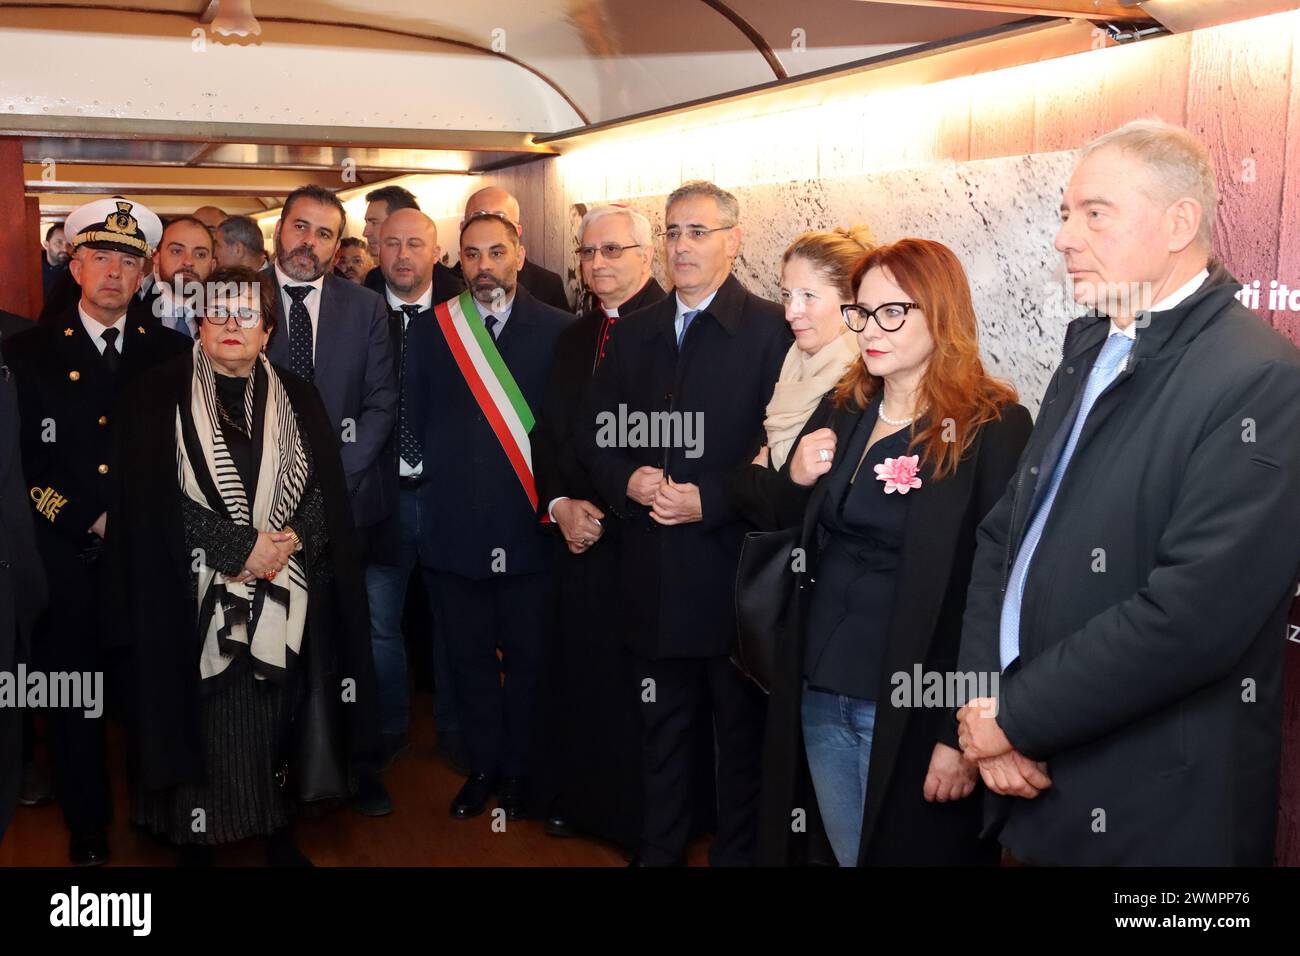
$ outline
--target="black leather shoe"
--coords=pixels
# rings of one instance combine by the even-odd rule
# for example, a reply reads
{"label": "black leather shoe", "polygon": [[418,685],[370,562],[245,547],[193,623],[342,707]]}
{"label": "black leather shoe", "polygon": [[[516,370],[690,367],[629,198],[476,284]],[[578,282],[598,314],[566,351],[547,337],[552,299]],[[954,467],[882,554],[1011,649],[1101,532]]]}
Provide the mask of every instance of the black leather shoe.
{"label": "black leather shoe", "polygon": [[526,778],[516,777],[507,777],[502,780],[498,796],[498,805],[505,810],[507,819],[513,821],[525,819],[527,815],[527,807],[525,798],[526,786]]}
{"label": "black leather shoe", "polygon": [[393,808],[391,797],[377,774],[363,773],[358,777],[358,790],[352,799],[352,805],[359,812],[367,816],[376,817],[392,814]]}
{"label": "black leather shoe", "polygon": [[106,864],[110,857],[109,848],[106,835],[101,831],[78,835],[74,835],[70,838],[69,851],[69,858],[71,865],[79,867],[100,866]]}
{"label": "black leather shoe", "polygon": [[451,817],[458,819],[466,819],[478,816],[484,812],[488,802],[496,787],[496,780],[487,773],[472,772],[454,799],[450,809]]}
{"label": "black leather shoe", "polygon": [[577,832],[561,814],[553,814],[546,821],[544,825],[544,832],[549,836],[563,838],[571,838],[577,836]]}

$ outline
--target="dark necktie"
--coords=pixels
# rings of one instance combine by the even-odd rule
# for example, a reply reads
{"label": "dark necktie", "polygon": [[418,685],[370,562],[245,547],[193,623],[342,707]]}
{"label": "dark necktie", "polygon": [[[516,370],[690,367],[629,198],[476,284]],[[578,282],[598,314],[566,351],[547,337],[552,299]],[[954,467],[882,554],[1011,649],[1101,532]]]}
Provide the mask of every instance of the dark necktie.
{"label": "dark necktie", "polygon": [[484,315],[483,320],[486,327],[495,342],[497,336],[497,328],[499,321],[497,316],[489,312]]}
{"label": "dark necktie", "polygon": [[[422,463],[422,447],[410,429],[406,409],[406,391],[403,383],[399,396],[398,422],[399,432],[399,449],[401,458],[414,469]],[[399,378],[404,384],[405,380],[407,349],[410,327],[415,318],[422,310],[421,306],[414,304],[401,305],[401,309],[406,315],[402,334]]]}
{"label": "dark necktie", "polygon": [[116,328],[111,327],[106,329],[101,333],[101,337],[105,344],[103,355],[105,364],[111,374],[116,374],[120,365],[121,357],[116,347],[116,340],[120,331]]}
{"label": "dark necktie", "polygon": [[311,382],[314,378],[314,363],[313,336],[310,315],[304,302],[305,297],[313,290],[312,286],[299,286],[285,285],[284,290],[293,299],[289,313],[289,369],[305,380]]}

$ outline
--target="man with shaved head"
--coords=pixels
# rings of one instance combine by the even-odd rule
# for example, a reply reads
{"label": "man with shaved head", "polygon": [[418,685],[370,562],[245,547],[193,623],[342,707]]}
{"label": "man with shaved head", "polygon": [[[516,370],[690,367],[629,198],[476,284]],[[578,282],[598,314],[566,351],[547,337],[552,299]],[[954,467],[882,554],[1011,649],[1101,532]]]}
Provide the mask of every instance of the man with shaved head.
{"label": "man with shaved head", "polygon": [[[405,400],[399,399],[397,426],[384,452],[385,474],[399,507],[380,528],[366,573],[376,673],[379,681],[381,727],[387,760],[391,760],[405,745],[409,722],[408,682],[402,620],[410,578],[418,562],[419,488],[424,479],[422,453],[410,430]],[[433,306],[460,293],[462,285],[439,261],[441,254],[435,222],[417,209],[407,207],[391,212],[377,230],[377,243],[397,375],[397,390],[402,396],[408,331],[414,318],[431,312]],[[432,646],[438,750],[454,765],[461,765],[463,756],[450,663],[442,633],[436,635]]]}
{"label": "man with shaved head", "polygon": [[[517,273],[517,282],[528,290],[535,299],[565,311],[572,311],[563,281],[559,275],[541,266],[527,258]],[[494,186],[489,186],[481,189],[472,194],[467,201],[462,225],[478,214],[491,213],[503,217],[513,225],[522,240],[523,234],[518,201],[507,190]],[[458,263],[454,271],[461,276],[461,268]]]}
{"label": "man with shaved head", "polygon": [[211,205],[206,205],[194,210],[193,217],[203,223],[208,230],[215,241],[217,227],[228,218],[228,214],[219,208]]}

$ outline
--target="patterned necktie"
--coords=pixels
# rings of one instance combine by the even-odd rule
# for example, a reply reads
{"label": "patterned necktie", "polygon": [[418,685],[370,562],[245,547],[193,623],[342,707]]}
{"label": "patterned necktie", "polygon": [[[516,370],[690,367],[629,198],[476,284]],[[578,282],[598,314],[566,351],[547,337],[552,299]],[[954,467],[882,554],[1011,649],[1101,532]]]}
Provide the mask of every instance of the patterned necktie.
{"label": "patterned necktie", "polygon": [[687,330],[691,324],[694,318],[698,315],[700,310],[685,311],[682,316],[682,328],[680,333],[677,338],[677,342],[679,350]]}
{"label": "patterned necktie", "polygon": [[[402,459],[414,469],[422,463],[422,448],[409,427],[406,408],[406,391],[404,385],[399,396],[398,422],[399,432],[399,452]],[[409,331],[411,324],[415,318],[422,310],[421,306],[414,304],[405,304],[400,307],[405,314],[401,344],[400,377],[404,384]]]}
{"label": "patterned necktie", "polygon": [[308,382],[314,381],[314,355],[313,336],[310,315],[304,301],[305,297],[313,290],[313,286],[300,286],[285,285],[284,290],[293,299],[289,313],[289,369]]}
{"label": "patterned necktie", "polygon": [[116,340],[120,332],[117,328],[111,327],[106,329],[101,333],[101,337],[105,344],[103,355],[105,364],[112,374],[116,374],[120,365],[121,356],[116,347]]}
{"label": "patterned necktie", "polygon": [[1058,490],[1089,412],[1098,397],[1117,377],[1135,340],[1117,331],[1109,336],[1090,372],[1080,404],[1066,443],[1053,470],[1047,491],[1024,536],[1013,566],[1001,614],[999,639],[1000,661],[1003,670],[1020,655],[1020,619],[1025,583],[1034,552],[1040,540]]}

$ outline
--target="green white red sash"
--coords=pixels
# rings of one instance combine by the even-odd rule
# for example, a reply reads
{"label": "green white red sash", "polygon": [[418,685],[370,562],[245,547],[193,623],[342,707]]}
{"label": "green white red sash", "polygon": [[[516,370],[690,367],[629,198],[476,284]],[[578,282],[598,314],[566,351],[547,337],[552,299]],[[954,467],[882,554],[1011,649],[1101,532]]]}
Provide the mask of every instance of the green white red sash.
{"label": "green white red sash", "polygon": [[458,297],[437,305],[434,310],[440,330],[466,383],[506,454],[533,509],[537,511],[538,499],[532,467],[529,433],[536,422],[524,396],[499,352],[481,317],[471,293],[467,290]]}

